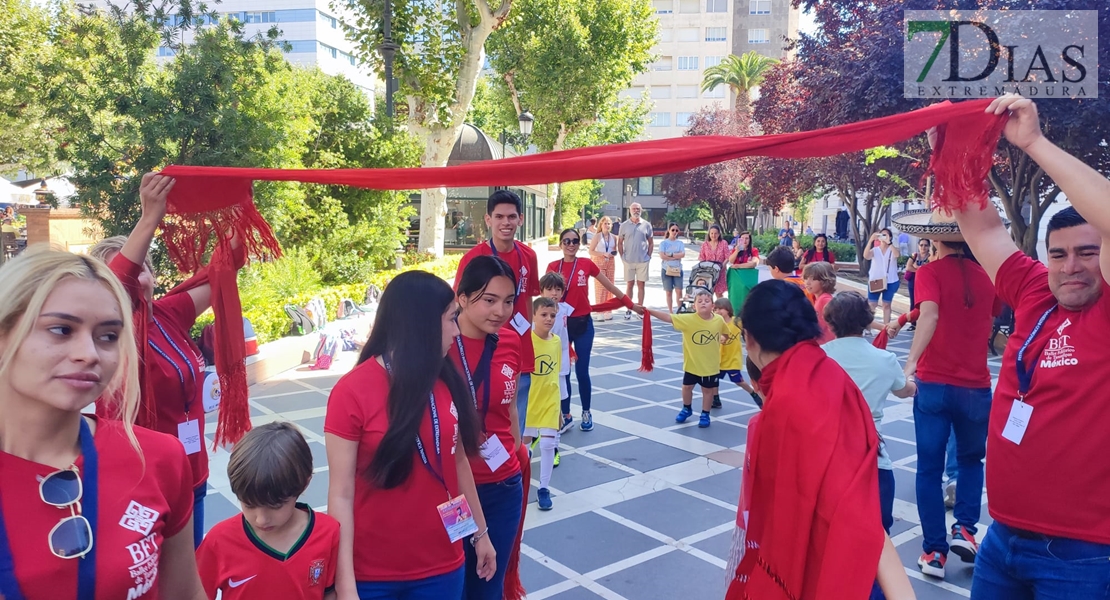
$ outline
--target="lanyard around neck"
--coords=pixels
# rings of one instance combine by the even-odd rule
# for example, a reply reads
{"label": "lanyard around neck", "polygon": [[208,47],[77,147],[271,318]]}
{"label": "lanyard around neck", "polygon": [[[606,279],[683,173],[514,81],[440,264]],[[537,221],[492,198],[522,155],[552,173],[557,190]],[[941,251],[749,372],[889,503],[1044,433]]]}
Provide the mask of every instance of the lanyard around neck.
{"label": "lanyard around neck", "polygon": [[1041,353],[1031,357],[1030,366],[1027,368],[1024,361],[1024,356],[1026,351],[1030,346],[1033,341],[1038,335],[1049,316],[1058,308],[1058,305],[1052,305],[1040,318],[1028,337],[1018,351],[1016,358],[1016,364],[1019,386],[1019,398],[1023,401],[1030,388],[1033,375],[1037,366],[1037,361]]}

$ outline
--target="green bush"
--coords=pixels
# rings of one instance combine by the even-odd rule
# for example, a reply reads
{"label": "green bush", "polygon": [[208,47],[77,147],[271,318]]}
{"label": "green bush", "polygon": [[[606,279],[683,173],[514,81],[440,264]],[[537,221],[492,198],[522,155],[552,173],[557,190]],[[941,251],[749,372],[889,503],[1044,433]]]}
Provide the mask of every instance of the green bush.
{"label": "green bush", "polygon": [[[856,262],[856,250],[854,244],[837,242],[834,242],[830,240],[828,244],[829,248],[835,255],[837,260],[841,262]],[[771,233],[753,236],[753,243],[755,247],[759,249],[761,256],[766,256],[775,248],[779,246],[779,240],[776,233]],[[796,237],[803,248],[808,249],[813,247],[813,236],[803,235]]]}
{"label": "green bush", "polygon": [[[368,276],[365,283],[325,286],[320,283],[320,277],[311,268],[310,261],[301,253],[293,251],[276,261],[251,265],[240,272],[239,287],[244,317],[250,320],[260,344],[276,340],[288,334],[291,322],[283,310],[286,303],[301,306],[318,297],[322,299],[329,319],[334,319],[338,313],[338,306],[343,299],[350,299],[361,305],[369,284],[383,289],[398,273],[414,270],[428,271],[446,280],[453,278],[462,255],[455,254],[416,264],[409,265],[400,270],[380,270]],[[214,322],[213,312],[208,310],[198,318],[191,333],[198,337],[203,327]]]}

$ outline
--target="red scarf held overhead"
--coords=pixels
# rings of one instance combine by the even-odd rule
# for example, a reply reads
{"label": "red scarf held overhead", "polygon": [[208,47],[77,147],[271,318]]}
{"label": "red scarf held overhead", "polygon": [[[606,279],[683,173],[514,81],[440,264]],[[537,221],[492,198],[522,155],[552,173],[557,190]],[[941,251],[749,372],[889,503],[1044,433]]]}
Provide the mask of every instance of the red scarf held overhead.
{"label": "red scarf held overhead", "polygon": [[879,443],[871,414],[857,386],[815,342],[801,342],[765,367],[759,384],[766,394],[752,457],[752,484],[749,513],[746,532],[747,548],[734,574],[725,600],[755,599],[760,600],[823,600],[831,598],[866,598],[875,580],[884,538],[880,515],[876,463]]}

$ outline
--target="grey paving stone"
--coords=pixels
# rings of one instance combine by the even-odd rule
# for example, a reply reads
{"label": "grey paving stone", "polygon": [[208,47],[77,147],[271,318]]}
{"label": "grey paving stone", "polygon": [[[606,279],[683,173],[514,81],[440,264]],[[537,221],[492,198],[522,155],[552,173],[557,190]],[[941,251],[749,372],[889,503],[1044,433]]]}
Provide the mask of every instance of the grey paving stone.
{"label": "grey paving stone", "polygon": [[916,504],[916,473],[910,472],[903,469],[894,468],[893,470],[895,477],[895,498]]}
{"label": "grey paving stone", "polygon": [[742,473],[740,469],[735,469],[684,484],[683,487],[732,504],[737,504],[739,497]]}
{"label": "grey paving stone", "polygon": [[623,517],[671,537],[677,540],[735,520],[735,512],[726,509],[672,489],[665,489],[609,506],[608,510]]}
{"label": "grey paving stone", "polygon": [[328,402],[326,393],[308,390],[304,390],[303,392],[279,396],[256,398],[255,402],[271,411],[279,413],[315,408],[324,408]]}
{"label": "grey paving stone", "polygon": [[552,600],[597,600],[602,597],[582,587],[575,587],[551,597]]}
{"label": "grey paving stone", "polygon": [[916,440],[915,425],[912,421],[897,420],[883,424],[883,436],[890,436],[906,440]]}
{"label": "grey paving stone", "polygon": [[[887,439],[886,442],[887,451],[892,461],[900,460],[916,454],[916,446],[891,439]],[[886,433],[885,426],[884,427],[884,433]]]}
{"label": "grey paving stone", "polygon": [[[633,395],[626,392],[621,392],[620,394],[613,392],[598,392],[596,387],[591,399],[591,408],[603,411],[607,411],[644,406],[644,401],[636,398],[630,398],[624,394]],[[581,408],[579,399],[576,394],[572,399],[572,413],[577,421],[580,415]]]}
{"label": "grey paving stone", "polygon": [[633,350],[632,349],[615,352],[606,353],[607,357],[620,359],[637,365],[641,364],[642,355],[642,351],[637,349]]}
{"label": "grey paving stone", "polygon": [[322,437],[324,434],[324,417],[316,417],[314,418],[304,419],[293,421],[297,425],[306,429]]}
{"label": "grey paving stone", "polygon": [[[557,489],[567,493],[576,491],[628,477],[628,473],[580,455],[574,454],[567,454],[561,458],[561,466],[553,471],[551,485]],[[534,465],[533,478],[538,479],[538,465]]]}
{"label": "grey paving stone", "polygon": [[590,431],[581,431],[579,427],[580,422],[576,414],[575,422],[569,431],[561,435],[560,440],[560,445],[569,445],[578,448],[606,442],[622,438],[629,437],[627,433],[595,423],[594,428]]}
{"label": "grey paving stone", "polygon": [[[595,355],[591,355],[591,370],[594,369],[616,367],[621,367],[633,364],[631,361],[604,356]],[[595,379],[599,376],[592,374]],[[605,377],[611,377],[614,375],[610,374]]]}
{"label": "grey paving stone", "polygon": [[[644,552],[662,544],[653,539],[594,513],[580,515],[525,531],[524,542],[560,563],[579,573],[585,573]],[[641,595],[629,598],[645,597]]]}
{"label": "grey paving stone", "polygon": [[[933,584],[913,578],[911,578],[910,582],[918,600],[966,600],[966,597]],[[914,566],[916,569],[916,561]]]}
{"label": "grey paving stone", "polygon": [[[674,402],[676,410],[681,402],[681,395],[680,382],[675,382],[666,384],[656,383],[647,383],[636,387],[619,390],[623,393],[644,400],[658,402]],[[695,388],[695,394],[694,401],[695,405],[700,404],[700,390]]]}
{"label": "grey paving stone", "polygon": [[238,503],[233,503],[222,495],[218,493],[210,491],[204,499],[205,520],[204,525],[204,530],[206,534],[213,526],[222,521],[241,513]]}
{"label": "grey paving stone", "polygon": [[[659,428],[669,427],[676,424],[675,419],[681,407],[680,402],[676,401],[673,407],[667,407],[656,405],[647,405],[641,408],[627,411],[623,411],[617,416],[644,424]],[[697,419],[697,414],[691,417],[691,419]]]}
{"label": "grey paving stone", "polygon": [[723,570],[700,559],[680,551],[675,551],[599,579],[599,583],[628,599],[667,598],[714,599],[723,597],[726,590],[726,580]]}
{"label": "grey paving stone", "polygon": [[278,394],[282,394],[306,391],[306,388],[292,380],[269,380],[255,384],[250,389],[250,394],[251,398],[256,400],[262,397]]}
{"label": "grey paving stone", "polygon": [[693,544],[694,547],[716,557],[726,561],[731,550],[733,532],[729,531],[717,535],[697,543]]}
{"label": "grey paving stone", "polygon": [[[945,569],[944,581],[970,590],[973,574],[973,564],[965,563],[953,553],[949,553]],[[915,570],[919,570],[917,562],[923,551],[921,536],[914,539],[902,545],[898,546],[897,551],[904,565]]]}
{"label": "grey paving stone", "polygon": [[[730,447],[745,443],[747,435],[747,428],[738,427],[717,419],[713,415],[710,427],[706,428],[699,428],[697,424],[672,430],[673,432],[684,436],[717,444],[726,447]],[[696,413],[690,420],[696,423],[698,418]]]}
{"label": "grey paving stone", "polygon": [[327,497],[330,473],[326,471],[314,474],[307,489],[301,496],[300,501],[306,503],[313,508],[326,506],[328,501]]}
{"label": "grey paving stone", "polygon": [[635,440],[620,443],[595,450],[592,453],[628,466],[634,469],[645,472],[686,461],[697,456],[694,454],[648,440],[640,438]]}
{"label": "grey paving stone", "polygon": [[325,444],[313,441],[308,443],[310,449],[312,454],[313,462],[313,468],[316,469],[328,466]]}
{"label": "grey paving stone", "polygon": [[564,577],[529,557],[523,554],[520,557],[519,570],[521,581],[527,591],[537,591],[565,581]]}

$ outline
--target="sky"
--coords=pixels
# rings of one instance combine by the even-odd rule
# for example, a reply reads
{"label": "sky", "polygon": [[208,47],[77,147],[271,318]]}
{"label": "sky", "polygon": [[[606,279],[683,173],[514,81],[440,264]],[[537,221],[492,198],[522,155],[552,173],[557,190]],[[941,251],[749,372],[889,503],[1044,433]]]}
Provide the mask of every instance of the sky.
{"label": "sky", "polygon": [[800,32],[812,35],[816,29],[816,24],[812,14],[809,11],[801,13],[799,21],[799,30]]}

